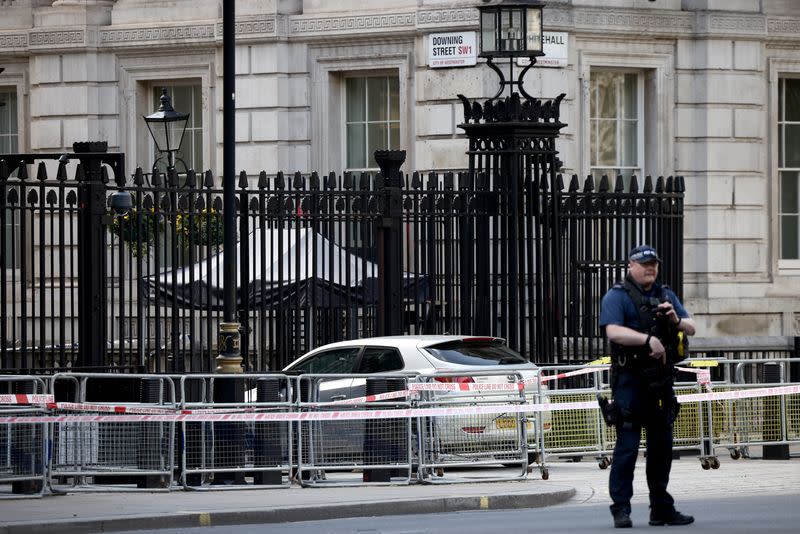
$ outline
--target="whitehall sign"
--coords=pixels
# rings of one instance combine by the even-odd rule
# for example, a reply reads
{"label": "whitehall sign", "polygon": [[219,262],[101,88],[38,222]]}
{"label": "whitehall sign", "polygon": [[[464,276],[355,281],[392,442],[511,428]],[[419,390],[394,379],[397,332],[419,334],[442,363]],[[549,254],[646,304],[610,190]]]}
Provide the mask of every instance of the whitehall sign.
{"label": "whitehall sign", "polygon": [[472,66],[476,65],[477,53],[476,36],[476,32],[471,31],[469,32],[463,32],[430,34],[428,37],[428,66],[432,68]]}
{"label": "whitehall sign", "polygon": [[[545,55],[537,58],[536,67],[566,67],[568,64],[568,32],[543,32],[543,51]],[[529,62],[529,58],[518,58],[517,62],[519,66],[526,66]]]}

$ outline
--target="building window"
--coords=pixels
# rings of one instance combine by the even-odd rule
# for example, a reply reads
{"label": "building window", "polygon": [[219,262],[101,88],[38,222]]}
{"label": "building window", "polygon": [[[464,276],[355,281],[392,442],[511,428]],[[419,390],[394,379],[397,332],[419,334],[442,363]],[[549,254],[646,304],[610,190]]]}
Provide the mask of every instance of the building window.
{"label": "building window", "polygon": [[[16,91],[0,89],[0,154],[16,153],[19,149],[19,136],[17,120],[17,96]],[[11,208],[6,208],[3,220],[2,259],[2,268],[10,269],[19,267],[20,261],[19,211]]]}
{"label": "building window", "polygon": [[395,76],[374,76],[370,77],[346,77],[345,104],[345,127],[344,138],[347,170],[376,170],[378,166],[374,158],[374,151],[385,149],[398,149],[400,145],[400,118],[399,79]]}
{"label": "building window", "polygon": [[781,259],[794,260],[800,259],[800,79],[783,78],[779,80],[778,129],[778,156],[780,227]]}
{"label": "building window", "polygon": [[[183,84],[176,83],[169,85],[156,85],[152,87],[152,109],[154,110],[158,108],[163,89],[166,89],[172,100],[172,105],[176,111],[190,113],[190,115],[181,147],[176,156],[176,170],[180,173],[184,172],[182,161],[188,169],[193,169],[201,173],[204,169],[203,160],[203,128],[202,95],[201,85]],[[166,157],[159,159],[163,155],[156,152],[153,160],[157,162],[160,172],[165,172],[167,165]]]}
{"label": "building window", "polygon": [[18,142],[17,107],[17,96],[15,91],[0,89],[0,154],[14,153],[18,152]]}
{"label": "building window", "polygon": [[643,115],[644,92],[642,76],[636,72],[602,71],[591,70],[590,78],[590,173],[597,177],[608,175],[610,179],[622,174],[625,180],[626,190],[632,175],[642,176],[644,146],[643,125],[640,119]]}
{"label": "building window", "polygon": [[20,264],[20,209],[6,208],[3,229],[4,235],[2,241],[3,244],[2,249],[3,254],[1,267],[5,269],[12,269],[19,268]]}

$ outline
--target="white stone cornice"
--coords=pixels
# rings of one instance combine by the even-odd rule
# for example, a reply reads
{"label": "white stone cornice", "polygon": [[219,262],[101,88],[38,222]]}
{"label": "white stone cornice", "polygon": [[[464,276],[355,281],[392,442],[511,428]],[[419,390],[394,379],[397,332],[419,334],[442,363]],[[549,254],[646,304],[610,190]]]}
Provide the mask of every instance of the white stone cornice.
{"label": "white stone cornice", "polygon": [[[624,9],[599,10],[560,6],[545,10],[545,27],[577,33],[608,33],[616,36],[635,35],[674,36],[680,38],[699,36],[738,38],[764,37],[781,40],[800,40],[800,18],[770,17],[747,13],[659,11]],[[237,38],[243,42],[287,38],[304,38],[374,34],[392,35],[412,31],[429,32],[441,29],[478,29],[478,11],[470,6],[390,13],[370,13],[350,15],[268,15],[240,17],[235,24]],[[218,45],[222,35],[222,24],[218,19],[190,23],[91,27],[70,27],[54,29],[35,28],[28,30],[0,31],[0,52],[90,47],[124,48],[192,44],[200,43]]]}
{"label": "white stone cornice", "polygon": [[371,14],[347,16],[319,17],[311,17],[299,16],[290,18],[290,35],[306,36],[355,33],[395,31],[413,29],[415,25],[415,13],[390,13],[388,14]]}
{"label": "white stone cornice", "polygon": [[573,13],[573,27],[577,30],[587,30],[600,32],[607,31],[616,31],[641,33],[668,34],[684,34],[692,32],[695,22],[693,14],[667,11],[651,12],[639,10],[602,10],[604,11],[576,9]]}
{"label": "white stone cornice", "polygon": [[134,27],[104,29],[100,31],[100,46],[135,46],[159,44],[172,44],[184,42],[194,42],[213,41],[215,37],[215,31],[214,24],[187,24],[168,26]]}
{"label": "white stone cornice", "polygon": [[717,13],[699,14],[698,21],[697,32],[701,33],[720,34],[728,36],[762,36],[766,34],[766,17],[759,15],[750,14],[736,15]]}
{"label": "white stone cornice", "polygon": [[479,13],[477,9],[473,8],[463,8],[459,9],[443,9],[419,11],[416,16],[418,28],[423,29],[434,28],[443,26],[456,27],[460,26],[473,27],[477,27],[479,20]]}
{"label": "white stone cornice", "polygon": [[[242,18],[237,18],[234,27],[234,32],[237,39],[242,39],[247,40],[252,39],[271,38],[276,36],[276,16],[266,16],[264,17]],[[216,24],[217,39],[221,40],[223,36],[223,25],[221,21]]]}
{"label": "white stone cornice", "polygon": [[87,45],[86,37],[88,32],[84,29],[63,29],[54,31],[38,31],[34,30],[29,33],[29,46],[31,49],[50,48],[57,47],[61,48],[66,47],[82,47]]}
{"label": "white stone cornice", "polygon": [[0,32],[0,50],[5,51],[23,50],[28,48],[28,32],[18,32],[14,33],[8,32]]}
{"label": "white stone cornice", "polygon": [[767,19],[767,34],[771,37],[786,37],[800,39],[800,20],[798,19],[782,18],[772,17]]}
{"label": "white stone cornice", "polygon": [[574,24],[574,11],[569,9],[560,9],[556,8],[552,9],[549,8],[543,11],[544,17],[543,24],[548,27],[562,27],[571,28]]}

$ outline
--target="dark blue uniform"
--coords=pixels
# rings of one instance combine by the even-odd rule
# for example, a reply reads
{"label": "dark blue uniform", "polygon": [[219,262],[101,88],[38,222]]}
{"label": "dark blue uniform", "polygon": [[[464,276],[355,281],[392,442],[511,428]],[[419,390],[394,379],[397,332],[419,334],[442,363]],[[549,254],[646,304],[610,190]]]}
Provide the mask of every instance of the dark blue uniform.
{"label": "dark blue uniform", "polygon": [[[649,355],[650,349],[631,347],[630,351],[637,353],[636,361],[630,357],[623,367],[615,367],[615,377],[612,381],[613,400],[624,417],[616,426],[617,436],[609,482],[612,515],[621,510],[630,515],[634,470],[641,438],[641,429],[645,428],[647,436],[646,476],[650,494],[651,513],[663,517],[669,517],[675,513],[674,500],[667,491],[672,458],[674,407],[672,403],[674,396],[671,381],[663,388],[653,388],[642,374],[640,365],[656,362]],[[625,288],[617,284],[604,297],[601,304],[600,326],[619,325],[643,332],[639,311]],[[643,293],[643,297],[668,298],[679,317],[688,319],[689,315],[673,291],[655,284],[649,291]],[[642,359],[649,357],[652,361],[646,361]]]}

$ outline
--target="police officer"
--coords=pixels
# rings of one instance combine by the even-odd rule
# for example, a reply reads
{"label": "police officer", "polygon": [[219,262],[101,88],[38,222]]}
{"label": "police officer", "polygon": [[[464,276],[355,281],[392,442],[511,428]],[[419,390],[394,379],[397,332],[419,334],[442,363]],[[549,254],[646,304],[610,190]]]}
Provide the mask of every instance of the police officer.
{"label": "police officer", "polygon": [[616,420],[617,437],[610,474],[609,489],[613,503],[610,508],[617,528],[632,527],[630,500],[633,494],[633,477],[641,436],[641,429],[645,427],[647,439],[646,473],[650,500],[650,525],[688,525],[695,519],[675,510],[674,501],[667,489],[672,459],[673,433],[672,425],[678,409],[672,386],[679,331],[686,335],[694,335],[696,326],[673,291],[657,282],[661,260],[654,248],[644,245],[632,249],[629,254],[628,272],[624,281],[613,286],[604,297],[601,304],[600,324],[611,344],[612,360],[611,386]]}

